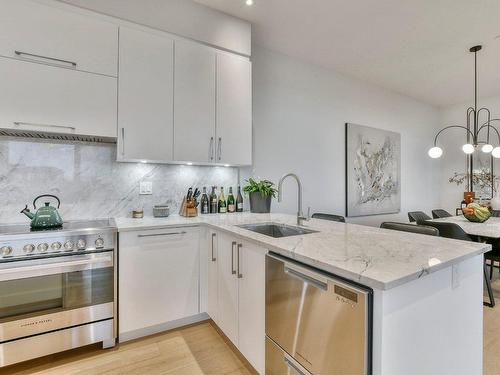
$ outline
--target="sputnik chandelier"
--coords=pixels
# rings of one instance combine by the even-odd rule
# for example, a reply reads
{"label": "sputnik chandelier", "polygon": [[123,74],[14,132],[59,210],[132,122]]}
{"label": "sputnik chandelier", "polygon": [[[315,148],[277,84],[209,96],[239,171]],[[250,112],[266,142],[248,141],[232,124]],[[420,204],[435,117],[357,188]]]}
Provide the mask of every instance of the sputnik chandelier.
{"label": "sputnik chandelier", "polygon": [[[500,121],[500,119],[495,118],[491,119],[491,113],[488,108],[482,107],[478,109],[477,92],[477,52],[481,50],[483,46],[479,45],[470,48],[469,52],[474,53],[474,72],[475,76],[474,81],[474,107],[468,107],[466,114],[466,126],[460,125],[454,125],[446,126],[437,133],[434,139],[434,146],[428,151],[428,155],[432,158],[438,158],[442,156],[443,150],[438,145],[438,137],[446,130],[454,128],[459,128],[465,130],[466,134],[466,139],[462,149],[465,154],[470,156],[480,148],[481,152],[486,153],[490,153],[495,158],[500,158],[500,133],[495,127],[490,124],[494,121]],[[469,178],[472,179],[472,156],[468,162],[469,168]],[[490,136],[493,132],[497,134],[496,142],[494,147],[491,141]],[[481,123],[482,116],[484,122]]]}

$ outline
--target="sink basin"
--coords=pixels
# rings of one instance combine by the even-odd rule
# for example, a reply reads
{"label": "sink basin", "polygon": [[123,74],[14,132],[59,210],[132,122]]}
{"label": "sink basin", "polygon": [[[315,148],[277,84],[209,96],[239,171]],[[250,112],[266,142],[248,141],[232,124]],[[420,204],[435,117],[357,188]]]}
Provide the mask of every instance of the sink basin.
{"label": "sink basin", "polygon": [[278,223],[259,223],[255,224],[250,224],[238,225],[238,227],[245,229],[275,238],[279,238],[300,235],[308,234],[312,233],[316,233],[317,231],[312,230],[300,227],[287,225]]}

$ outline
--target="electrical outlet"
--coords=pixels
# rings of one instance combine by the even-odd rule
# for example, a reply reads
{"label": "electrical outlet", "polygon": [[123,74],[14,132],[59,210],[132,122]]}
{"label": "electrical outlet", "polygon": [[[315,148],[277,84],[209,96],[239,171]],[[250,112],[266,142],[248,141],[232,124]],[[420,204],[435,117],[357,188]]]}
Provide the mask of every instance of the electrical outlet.
{"label": "electrical outlet", "polygon": [[140,182],[139,193],[141,195],[150,195],[153,193],[152,188],[152,182],[150,181],[142,181]]}

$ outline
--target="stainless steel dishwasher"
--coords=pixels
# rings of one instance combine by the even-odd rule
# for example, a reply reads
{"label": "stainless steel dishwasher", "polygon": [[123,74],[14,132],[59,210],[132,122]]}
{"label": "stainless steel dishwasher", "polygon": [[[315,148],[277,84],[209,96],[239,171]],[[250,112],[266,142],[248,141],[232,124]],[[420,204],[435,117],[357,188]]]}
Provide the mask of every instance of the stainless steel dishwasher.
{"label": "stainless steel dishwasher", "polygon": [[372,335],[372,307],[373,293],[371,289],[349,282],[275,254],[271,253],[266,258],[266,375],[370,375],[372,371],[371,367]]}

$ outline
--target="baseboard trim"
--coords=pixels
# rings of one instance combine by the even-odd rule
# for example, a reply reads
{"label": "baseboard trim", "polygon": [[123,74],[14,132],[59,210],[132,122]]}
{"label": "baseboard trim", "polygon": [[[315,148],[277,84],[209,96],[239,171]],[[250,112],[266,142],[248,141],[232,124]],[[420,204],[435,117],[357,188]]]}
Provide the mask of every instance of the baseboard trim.
{"label": "baseboard trim", "polygon": [[167,331],[188,325],[196,323],[210,319],[207,313],[201,313],[196,315],[156,325],[132,331],[124,332],[119,333],[118,342],[122,343],[128,341],[159,333]]}

